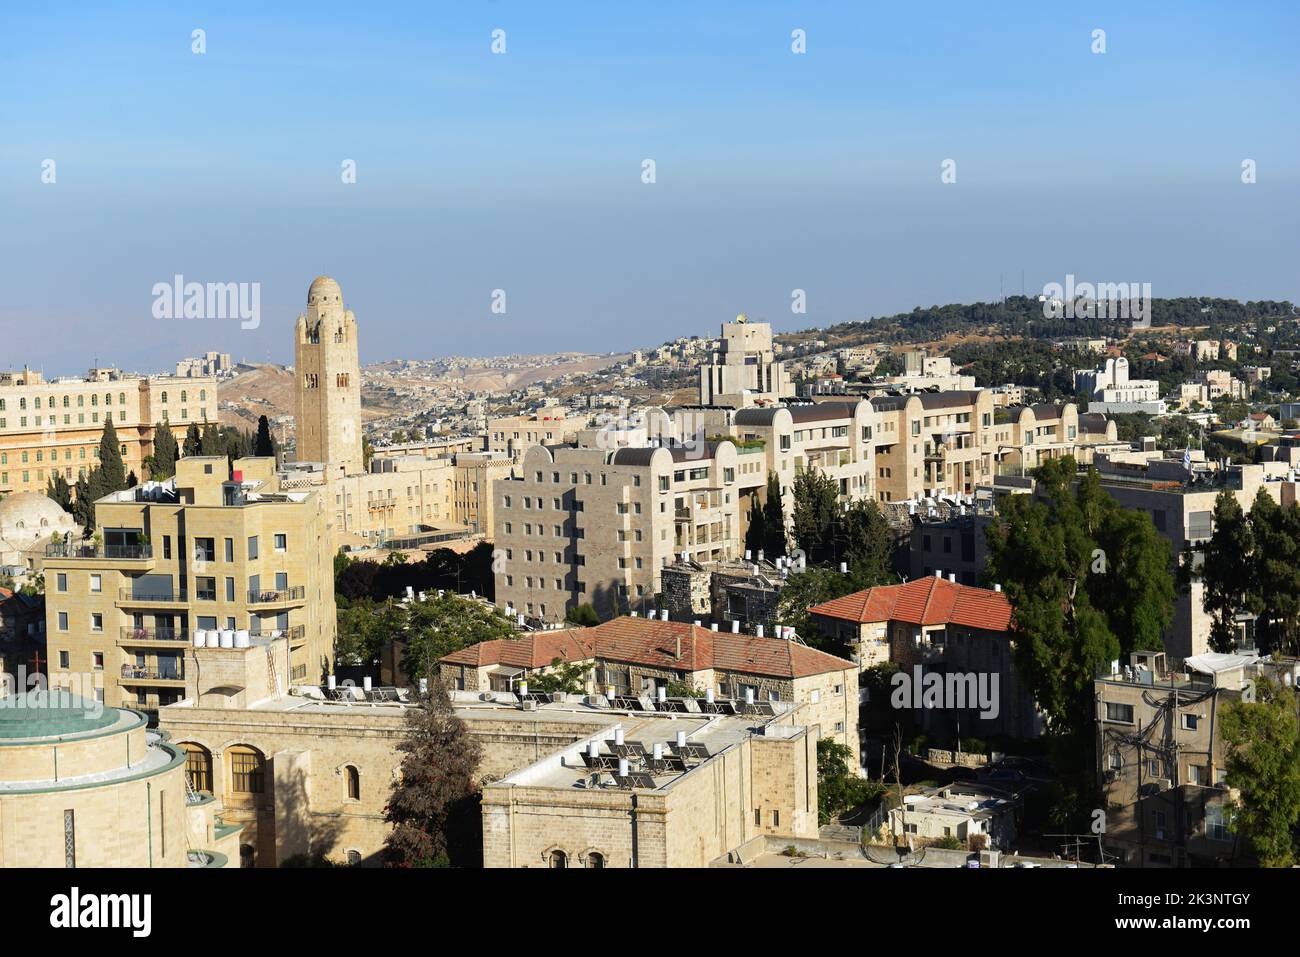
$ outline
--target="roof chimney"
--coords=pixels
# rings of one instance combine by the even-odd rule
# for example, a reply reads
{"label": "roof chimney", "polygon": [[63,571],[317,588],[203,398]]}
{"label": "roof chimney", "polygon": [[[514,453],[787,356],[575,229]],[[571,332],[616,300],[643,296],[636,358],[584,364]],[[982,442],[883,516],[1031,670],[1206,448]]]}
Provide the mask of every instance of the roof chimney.
{"label": "roof chimney", "polygon": [[994,591],[999,593],[1002,591],[1002,587],[1001,583],[996,583],[994,586]]}
{"label": "roof chimney", "polygon": [[953,583],[956,583],[957,579],[956,573],[949,573],[948,580]]}
{"label": "roof chimney", "polygon": [[760,638],[764,637],[764,627],[761,623],[756,626],[756,636]]}
{"label": "roof chimney", "polygon": [[939,578],[943,578],[943,573],[941,569],[935,569],[934,577]]}
{"label": "roof chimney", "polygon": [[737,620],[733,620],[732,625],[732,634],[738,634],[740,630],[740,622]]}

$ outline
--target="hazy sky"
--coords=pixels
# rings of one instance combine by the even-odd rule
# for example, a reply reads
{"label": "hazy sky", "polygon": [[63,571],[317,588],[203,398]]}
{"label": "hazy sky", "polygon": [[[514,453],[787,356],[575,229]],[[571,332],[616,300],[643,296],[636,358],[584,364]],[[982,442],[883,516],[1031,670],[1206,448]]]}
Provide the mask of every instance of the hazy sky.
{"label": "hazy sky", "polygon": [[[785,330],[997,295],[1054,281],[1150,282],[1155,296],[1195,294],[1300,300],[1297,225],[1300,202],[1298,3],[1078,3],[588,2],[318,3],[3,4],[0,8],[0,369],[30,364],[54,375],[82,371],[93,362],[149,370],[210,348],[251,360],[292,361],[292,325],[314,275],[333,274],[362,327],[362,359],[560,350],[619,350],[684,334],[710,334],[741,310]],[[261,326],[251,330],[230,319],[157,320],[151,287],[180,273],[189,281],[261,283]],[[791,314],[791,290],[806,289],[807,315]],[[492,290],[506,290],[506,314],[491,313]],[[206,30],[206,54],[191,52],[193,29]],[[806,30],[807,53],[790,51],[794,29]],[[1257,183],[1241,183],[1243,160],[1256,161]],[[1093,30],[1105,29],[1106,53],[1091,53]],[[956,161],[956,183],[941,183],[941,163]],[[491,53],[494,29],[505,30],[506,53]],[[643,160],[655,160],[656,183],[642,183]],[[356,183],[342,182],[343,161],[356,161]],[[42,183],[44,160],[55,160],[55,183]]]}

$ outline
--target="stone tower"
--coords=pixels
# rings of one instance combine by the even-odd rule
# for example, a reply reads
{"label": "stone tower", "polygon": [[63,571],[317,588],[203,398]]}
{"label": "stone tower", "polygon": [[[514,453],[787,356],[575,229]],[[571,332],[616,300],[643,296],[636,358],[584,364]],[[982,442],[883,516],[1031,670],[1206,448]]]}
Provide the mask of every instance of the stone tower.
{"label": "stone tower", "polygon": [[360,415],[360,378],[358,346],[354,314],[344,308],[340,285],[330,277],[322,276],[314,280],[309,289],[306,314],[297,317],[295,342],[295,360],[297,379],[297,460],[301,462],[321,462],[344,466],[347,475],[364,472]]}

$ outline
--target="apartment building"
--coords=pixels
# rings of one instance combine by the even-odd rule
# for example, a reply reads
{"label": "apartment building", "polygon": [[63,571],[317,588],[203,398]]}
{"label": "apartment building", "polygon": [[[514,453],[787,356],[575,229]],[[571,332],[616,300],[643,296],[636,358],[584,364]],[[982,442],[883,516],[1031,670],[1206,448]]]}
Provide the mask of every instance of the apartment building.
{"label": "apartment building", "polygon": [[533,413],[491,418],[487,426],[487,451],[519,461],[530,448],[537,445],[556,445],[574,442],[579,432],[590,426],[590,418],[585,415],[572,415],[563,407],[548,407]]}
{"label": "apartment building", "polygon": [[181,697],[185,686],[184,653],[200,631],[229,633],[223,640],[242,640],[235,636],[282,636],[288,644],[287,671],[279,680],[313,682],[330,669],[335,633],[332,552],[320,546],[331,539],[329,515],[318,491],[283,491],[272,458],[241,458],[230,471],[225,457],[190,456],[179,460],[175,478],[111,494],[95,503],[97,535],[89,544],[53,544],[46,549],[46,627],[51,685],[59,687],[92,675],[96,696],[110,706],[152,710]]}
{"label": "apartment building", "polygon": [[874,397],[870,403],[877,417],[874,433],[875,461],[875,495],[882,502],[946,495],[973,494],[976,486],[992,479],[997,448],[994,438],[994,400],[989,389]]}
{"label": "apartment building", "polygon": [[1074,403],[1041,403],[1027,406],[1011,406],[994,412],[993,440],[997,450],[997,469],[1004,474],[1025,474],[1053,459],[1071,456],[1081,465],[1090,465],[1096,452],[1128,447],[1128,443],[1118,442],[1117,425],[1103,414],[1091,412],[1081,414]]}
{"label": "apartment building", "polygon": [[126,469],[145,479],[144,460],[153,453],[155,424],[166,423],[181,442],[190,423],[216,422],[218,406],[216,380],[211,377],[132,376],[115,369],[91,369],[83,379],[63,378],[48,381],[38,372],[27,370],[0,373],[0,496],[23,491],[44,492],[51,478],[58,473],[71,484],[98,465],[99,445],[106,421],[112,420]]}
{"label": "apartment building", "polygon": [[[1282,504],[1294,495],[1294,484],[1285,481],[1288,466],[1283,462],[1229,466],[1225,471],[1206,467],[1201,452],[1192,453],[1196,458],[1191,471],[1184,465],[1181,451],[1138,464],[1113,460],[1110,455],[1098,454],[1093,464],[1099,471],[1102,488],[1123,507],[1149,513],[1158,532],[1170,542],[1172,568],[1184,551],[1206,541],[1213,535],[1213,513],[1216,496],[1224,489],[1230,490],[1244,511],[1248,511],[1261,488]],[[1163,639],[1169,662],[1177,667],[1184,659],[1207,652],[1211,619],[1203,610],[1204,586],[1194,580],[1189,591],[1177,590],[1174,606],[1174,619]]]}
{"label": "apartment building", "polygon": [[1248,844],[1233,826],[1231,806],[1237,797],[1226,785],[1226,750],[1221,731],[1224,706],[1241,700],[1243,689],[1256,672],[1260,660],[1252,656],[1207,654],[1187,658],[1179,669],[1170,668],[1162,651],[1137,651],[1121,667],[1119,661],[1095,681],[1097,775],[1106,799],[1104,849],[1122,866],[1165,867],[1249,865]]}
{"label": "apartment building", "polygon": [[568,608],[590,602],[604,618],[622,611],[651,609],[660,586],[659,570],[683,553],[701,562],[736,556],[742,540],[739,486],[741,455],[731,441],[687,445],[606,449],[538,445],[526,451],[518,476],[495,481],[494,538],[502,564],[496,575],[496,603],[542,622],[562,621]]}

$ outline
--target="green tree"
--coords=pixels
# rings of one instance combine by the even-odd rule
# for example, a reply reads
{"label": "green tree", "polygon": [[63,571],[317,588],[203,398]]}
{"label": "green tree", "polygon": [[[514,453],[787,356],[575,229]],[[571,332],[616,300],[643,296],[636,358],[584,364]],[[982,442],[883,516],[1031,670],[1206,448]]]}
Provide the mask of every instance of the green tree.
{"label": "green tree", "polygon": [[201,454],[202,444],[202,437],[197,423],[191,422],[188,426],[183,444],[183,455],[187,457]]}
{"label": "green tree", "polygon": [[585,692],[587,680],[592,675],[593,667],[590,663],[574,662],[566,662],[558,656],[552,660],[550,667],[543,671],[535,671],[527,675],[528,690],[549,693],[560,692],[578,694]]}
{"label": "green tree", "polygon": [[481,747],[452,709],[449,695],[440,681],[432,680],[420,707],[408,710],[406,734],[396,749],[403,754],[398,778],[385,809],[385,820],[393,828],[385,842],[386,864],[398,867],[429,866],[443,854],[455,861],[457,847],[471,842],[469,813],[475,798],[475,777],[481,756]]}
{"label": "green tree", "polygon": [[837,537],[835,560],[849,565],[855,590],[893,581],[890,565],[894,541],[893,531],[876,502],[869,500],[856,500],[842,513],[839,520],[840,533]]}
{"label": "green tree", "polygon": [[364,597],[337,609],[336,660],[347,665],[373,665],[379,661],[384,645],[394,638],[401,638],[407,633],[408,615],[405,608],[391,599],[379,602]]}
{"label": "green tree", "polygon": [[153,452],[148,461],[149,478],[153,480],[165,479],[175,474],[175,465],[180,453],[174,434],[166,423],[156,423],[154,429],[154,441]]}
{"label": "green tree", "polygon": [[1294,503],[1284,507],[1277,504],[1262,487],[1257,494],[1250,511],[1249,519],[1256,546],[1253,558],[1249,563],[1254,585],[1254,608],[1259,614],[1256,633],[1263,651],[1293,655],[1300,651],[1300,508]]}
{"label": "green tree", "polygon": [[1160,647],[1161,633],[1171,620],[1175,592],[1168,543],[1155,529],[1148,515],[1122,509],[1102,488],[1095,469],[1076,481],[1077,469],[1072,457],[1050,461],[1035,471],[1040,496],[1008,496],[999,504],[999,518],[987,530],[990,576],[1002,583],[1015,612],[1012,625],[1013,657],[1018,674],[1046,719],[1047,737],[1061,775],[1056,807],[1058,823],[1073,819],[1095,800],[1093,709],[1094,678],[1112,661],[1135,648]]}
{"label": "green tree", "polygon": [[794,628],[796,632],[808,645],[830,651],[844,651],[837,639],[825,639],[807,611],[809,607],[840,597],[854,590],[853,580],[848,576],[826,568],[810,567],[803,571],[791,574],[779,593],[776,615],[778,624]]}
{"label": "green tree", "polygon": [[765,500],[762,507],[762,536],[757,548],[762,549],[766,558],[772,560],[779,556],[785,555],[787,551],[786,524],[781,486],[779,476],[774,472],[769,472],[767,480]]}
{"label": "green tree", "polygon": [[1224,739],[1227,745],[1227,784],[1241,792],[1237,820],[1262,866],[1286,868],[1295,863],[1295,830],[1300,819],[1300,734],[1298,730],[1295,693],[1262,677],[1257,688],[1257,702],[1234,701],[1225,707],[1222,715]]}
{"label": "green tree", "polygon": [[583,603],[569,609],[566,613],[566,621],[572,624],[585,627],[593,627],[600,624],[600,618],[591,603]]}
{"label": "green tree", "polygon": [[47,496],[58,504],[66,512],[73,513],[72,488],[60,472],[52,471],[46,491]]}
{"label": "green tree", "polygon": [[835,480],[818,469],[805,468],[797,471],[793,486],[794,504],[792,533],[797,546],[802,549],[809,564],[819,565],[832,561],[836,554],[834,538],[839,509],[838,500],[838,486]]}
{"label": "green tree", "polygon": [[861,806],[883,795],[885,788],[852,772],[850,768],[852,753],[850,748],[829,738],[823,738],[817,741],[818,802],[819,824],[827,825],[845,811]]}
{"label": "green tree", "polygon": [[511,638],[515,636],[512,622],[499,611],[480,602],[445,590],[441,596],[427,595],[424,601],[411,601],[407,605],[406,647],[401,668],[412,679],[423,677],[435,679],[439,659],[460,649],[484,641],[499,638]]}
{"label": "green tree", "polygon": [[203,426],[199,446],[199,454],[206,456],[213,456],[227,453],[226,444],[220,431],[215,423],[209,422]]}
{"label": "green tree", "polygon": [[106,419],[100,442],[98,471],[100,472],[101,492],[96,498],[109,493],[125,489],[127,476],[116,431],[111,418]]}
{"label": "green tree", "polygon": [[1214,531],[1210,540],[1203,548],[1204,560],[1199,576],[1204,586],[1203,608],[1212,618],[1210,644],[1218,652],[1231,652],[1237,637],[1235,615],[1244,610],[1259,612],[1263,608],[1257,593],[1254,565],[1256,550],[1253,530],[1234,493],[1225,488],[1216,497],[1214,509]]}
{"label": "green tree", "polygon": [[260,415],[258,422],[256,438],[254,445],[254,455],[262,457],[275,457],[277,452],[274,440],[272,436],[268,419],[266,415]]}

